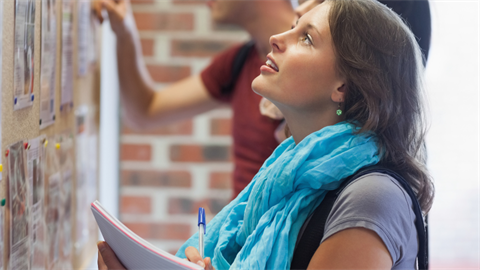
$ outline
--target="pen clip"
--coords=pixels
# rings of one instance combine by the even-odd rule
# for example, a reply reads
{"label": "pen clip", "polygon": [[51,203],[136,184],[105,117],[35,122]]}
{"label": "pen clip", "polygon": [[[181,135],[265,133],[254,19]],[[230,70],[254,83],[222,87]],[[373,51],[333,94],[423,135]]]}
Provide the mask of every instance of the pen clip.
{"label": "pen clip", "polygon": [[206,226],[205,213],[205,209],[201,207],[200,206],[198,213],[198,226],[200,226],[200,224],[203,224],[204,232],[205,235],[206,233]]}

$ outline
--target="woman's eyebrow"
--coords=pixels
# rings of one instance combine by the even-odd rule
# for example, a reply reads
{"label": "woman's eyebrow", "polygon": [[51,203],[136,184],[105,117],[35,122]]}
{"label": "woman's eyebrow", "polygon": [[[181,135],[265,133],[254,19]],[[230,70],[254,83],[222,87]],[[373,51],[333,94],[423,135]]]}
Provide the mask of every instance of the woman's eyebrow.
{"label": "woman's eyebrow", "polygon": [[312,29],[316,32],[319,37],[323,36],[320,34],[320,32],[317,27],[310,23],[306,25],[307,29]]}

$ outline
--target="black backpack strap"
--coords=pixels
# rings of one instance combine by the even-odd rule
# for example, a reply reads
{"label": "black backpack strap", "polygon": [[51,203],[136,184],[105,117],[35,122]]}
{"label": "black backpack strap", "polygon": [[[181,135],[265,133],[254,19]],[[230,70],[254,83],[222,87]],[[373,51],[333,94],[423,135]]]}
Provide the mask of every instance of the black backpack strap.
{"label": "black backpack strap", "polygon": [[416,216],[415,224],[419,241],[419,248],[417,256],[419,269],[428,269],[428,229],[424,224],[420,206],[416,198],[415,194],[410,186],[402,176],[395,172],[379,165],[374,165],[362,169],[353,175],[344,180],[340,187],[335,190],[329,191],[320,205],[315,210],[307,226],[304,231],[292,258],[291,269],[306,269],[311,259],[318,248],[323,237],[326,221],[336,199],[346,186],[354,180],[362,176],[370,173],[377,172],[389,175],[396,179],[412,199],[413,209]]}
{"label": "black backpack strap", "polygon": [[250,51],[254,46],[254,42],[251,40],[243,45],[239,50],[234,59],[231,72],[231,78],[229,82],[227,82],[223,87],[222,85],[221,93],[224,95],[228,95],[232,92],[237,80],[240,73],[244,65]]}
{"label": "black backpack strap", "polygon": [[[309,223],[305,229],[300,240],[299,240],[297,248],[295,249],[293,258],[291,264],[291,269],[306,269],[311,259],[318,248],[323,237],[324,233],[324,229],[328,215],[337,197],[335,192],[329,191],[325,196],[325,197],[321,203],[315,210],[311,218]],[[302,237],[307,236],[309,237]]]}

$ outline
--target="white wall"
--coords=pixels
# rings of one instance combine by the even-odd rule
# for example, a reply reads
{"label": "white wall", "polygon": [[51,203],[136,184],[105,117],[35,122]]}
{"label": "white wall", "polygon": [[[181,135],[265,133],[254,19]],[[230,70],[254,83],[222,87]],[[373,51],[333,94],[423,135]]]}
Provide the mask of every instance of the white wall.
{"label": "white wall", "polygon": [[479,240],[479,212],[479,85],[479,1],[431,1],[432,15],[432,42],[429,60],[427,66],[427,82],[431,124],[431,128],[427,138],[429,154],[429,167],[435,181],[436,191],[435,201],[430,216],[430,251],[432,268],[479,268]]}

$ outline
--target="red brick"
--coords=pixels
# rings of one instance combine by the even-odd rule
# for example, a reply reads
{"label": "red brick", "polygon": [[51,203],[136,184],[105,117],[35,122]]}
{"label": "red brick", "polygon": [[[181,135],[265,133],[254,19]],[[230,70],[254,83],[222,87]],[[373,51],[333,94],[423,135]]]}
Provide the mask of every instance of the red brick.
{"label": "red brick", "polygon": [[211,172],[210,177],[209,188],[214,189],[231,189],[232,187],[232,173],[230,172]]}
{"label": "red brick", "polygon": [[126,125],[122,125],[122,134],[125,135],[189,135],[193,134],[193,120],[188,120],[186,121],[176,122],[176,123],[150,130],[140,131],[132,130]]}
{"label": "red brick", "polygon": [[219,23],[216,22],[212,20],[211,22],[212,28],[214,31],[231,32],[243,32],[244,30],[239,26],[233,24]]}
{"label": "red brick", "polygon": [[152,210],[152,205],[151,198],[147,196],[121,196],[121,200],[120,211],[123,214],[150,214]]}
{"label": "red brick", "polygon": [[152,224],[150,223],[137,223],[123,222],[126,227],[127,227],[139,236],[143,238],[152,238]]}
{"label": "red brick", "polygon": [[233,45],[236,42],[231,42],[208,40],[196,40],[194,39],[184,40],[175,39],[171,41],[171,46],[172,50],[171,54],[174,56],[193,57],[211,57]]}
{"label": "red brick", "polygon": [[174,0],[171,2],[175,5],[198,5],[205,6],[206,1],[204,0]]}
{"label": "red brick", "polygon": [[140,222],[123,222],[126,226],[141,237],[149,239],[168,240],[184,240],[188,239],[191,235],[190,230],[192,225],[177,223],[162,223]]}
{"label": "red brick", "polygon": [[215,118],[211,120],[211,122],[210,129],[211,135],[231,135],[232,127],[232,122],[230,118]]}
{"label": "red brick", "polygon": [[128,170],[121,170],[121,182],[122,186],[129,186],[152,187],[173,187],[188,188],[192,186],[191,174],[187,171],[150,171]]}
{"label": "red brick", "polygon": [[147,68],[151,76],[156,82],[163,83],[175,82],[182,79],[191,76],[191,70],[189,66],[179,66],[157,65],[147,65]]}
{"label": "red brick", "polygon": [[168,202],[168,213],[171,214],[191,214],[195,212],[194,209],[194,201],[190,199],[186,198],[170,198]]}
{"label": "red brick", "polygon": [[191,225],[183,224],[159,224],[157,229],[155,230],[154,239],[165,240],[187,240],[191,235]]}
{"label": "red brick", "polygon": [[125,161],[129,160],[130,161],[150,161],[151,159],[152,152],[151,145],[147,144],[123,144],[121,145],[120,154],[120,160]]}
{"label": "red brick", "polygon": [[136,22],[137,27],[139,31],[147,30],[160,31],[190,31],[194,29],[194,14],[190,13],[169,13],[147,12],[134,12],[134,18]]}
{"label": "red brick", "polygon": [[133,6],[138,5],[151,4],[155,3],[155,0],[131,0],[132,7]]}
{"label": "red brick", "polygon": [[146,38],[142,38],[141,41],[142,52],[144,56],[153,56],[154,54],[154,40],[152,39]]}
{"label": "red brick", "polygon": [[229,200],[221,199],[206,199],[195,201],[188,198],[170,198],[168,204],[168,214],[194,214],[198,213],[199,207],[204,207],[207,214],[216,214],[222,210],[224,206],[230,202]]}
{"label": "red brick", "polygon": [[231,149],[229,146],[221,145],[172,145],[170,148],[170,160],[177,162],[224,162],[231,161]]}

